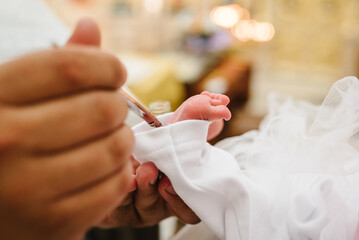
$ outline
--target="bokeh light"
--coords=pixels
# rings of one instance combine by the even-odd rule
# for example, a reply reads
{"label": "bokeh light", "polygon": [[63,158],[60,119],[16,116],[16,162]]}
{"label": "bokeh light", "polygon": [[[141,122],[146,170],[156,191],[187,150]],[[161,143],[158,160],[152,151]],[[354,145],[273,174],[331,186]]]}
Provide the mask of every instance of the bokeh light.
{"label": "bokeh light", "polygon": [[269,41],[273,38],[275,34],[275,30],[272,24],[268,22],[260,22],[253,20],[241,20],[232,30],[233,35],[239,40],[242,41],[255,40],[253,41],[264,42]]}
{"label": "bokeh light", "polygon": [[242,41],[249,41],[251,38],[251,33],[253,30],[253,28],[250,20],[242,20],[244,21],[240,21],[232,30],[233,35],[237,38]]}
{"label": "bokeh light", "polygon": [[255,36],[253,36],[253,39],[260,42],[270,41],[274,36],[275,32],[275,30],[272,24],[268,22],[257,22],[255,25]]}
{"label": "bokeh light", "polygon": [[239,22],[243,14],[243,12],[242,8],[235,4],[231,4],[233,5],[228,5],[216,7],[211,11],[210,16],[213,23],[221,27],[227,28],[231,28],[232,27]]}

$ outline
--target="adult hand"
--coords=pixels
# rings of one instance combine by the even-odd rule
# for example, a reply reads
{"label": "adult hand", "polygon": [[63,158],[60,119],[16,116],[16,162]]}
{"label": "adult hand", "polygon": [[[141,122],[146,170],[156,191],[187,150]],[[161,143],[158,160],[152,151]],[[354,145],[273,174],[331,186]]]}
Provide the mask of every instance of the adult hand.
{"label": "adult hand", "polygon": [[136,173],[137,189],[136,191],[130,193],[118,208],[107,216],[100,225],[100,227],[108,228],[113,227],[130,226],[141,227],[154,225],[158,223],[162,220],[170,216],[175,216],[184,223],[195,224],[201,221],[196,214],[191,210],[175,192],[168,178],[165,176],[159,181],[157,181],[159,172],[156,166],[150,162],[145,163],[141,165],[134,160],[134,169]]}
{"label": "adult hand", "polygon": [[[151,226],[170,216],[176,216],[185,223],[198,223],[200,220],[196,215],[183,201],[174,191],[169,179],[165,176],[160,182],[157,182],[158,176],[158,168],[152,163],[146,163],[141,165],[133,159],[133,167],[136,177],[137,187],[136,191],[129,193],[125,200],[118,206],[116,210],[111,212],[99,226],[107,228],[112,227],[134,226],[136,227]],[[68,42],[71,44],[85,44],[99,47],[100,43],[100,32],[95,23],[89,19],[84,19],[79,23],[75,32]]]}
{"label": "adult hand", "polygon": [[132,131],[123,123],[127,112],[127,104],[115,90],[124,83],[126,76],[124,68],[117,58],[101,51],[97,48],[74,45],[79,37],[77,30],[70,40],[69,46],[31,54],[4,64],[0,66],[0,239],[81,239],[86,230],[100,221],[106,214],[117,206],[127,195],[134,178],[130,158],[134,140]]}

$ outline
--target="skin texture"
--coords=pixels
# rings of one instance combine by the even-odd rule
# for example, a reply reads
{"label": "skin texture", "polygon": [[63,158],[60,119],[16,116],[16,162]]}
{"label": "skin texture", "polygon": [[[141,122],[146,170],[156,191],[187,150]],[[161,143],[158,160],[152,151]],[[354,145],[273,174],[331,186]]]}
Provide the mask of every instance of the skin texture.
{"label": "skin texture", "polygon": [[[196,215],[178,196],[173,188],[169,179],[165,175],[157,184],[158,176],[158,170],[154,164],[150,162],[145,163],[141,165],[133,159],[134,172],[136,176],[137,190],[129,194],[125,201],[111,214],[103,221],[102,226],[115,226],[129,224],[126,221],[130,220],[129,225],[138,226],[143,226],[155,224],[159,221],[168,216],[174,215],[186,223],[196,223],[200,220]],[[197,119],[213,121],[209,128],[208,138],[214,137],[222,130],[223,124],[223,119],[228,120],[231,118],[231,114],[227,106],[229,102],[229,98],[224,95],[204,92],[199,95],[195,95],[184,102],[174,113],[167,123],[171,124],[180,121],[191,119]],[[132,219],[126,219],[121,216],[132,216]]]}
{"label": "skin texture", "polygon": [[[127,104],[115,91],[125,82],[126,72],[123,66],[117,58],[100,50],[96,47],[81,46],[77,43],[83,39],[76,34],[90,31],[77,29],[70,39],[68,46],[30,54],[4,64],[0,66],[0,221],[0,239],[81,239],[86,230],[104,218],[105,214],[118,206],[127,195],[135,178],[132,172],[131,155],[134,139],[131,129],[123,123],[127,113]],[[98,36],[86,42],[90,44],[99,43]],[[87,20],[81,24],[89,25]]]}
{"label": "skin texture", "polygon": [[176,215],[185,222],[190,223],[200,222],[198,218],[174,192],[168,180],[164,178],[158,183],[158,169],[152,164],[139,165],[131,156],[134,140],[132,131],[124,122],[128,108],[124,100],[116,91],[126,80],[126,70],[116,57],[99,49],[100,41],[100,33],[96,24],[90,19],[83,19],[79,23],[66,46],[27,55],[6,63],[0,66],[0,232],[0,239],[47,239],[81,239],[87,230],[93,226],[99,225],[104,227],[137,226],[147,226],[152,225],[171,215]]}
{"label": "skin texture", "polygon": [[[155,225],[160,221],[170,216],[177,216],[182,222],[193,224],[197,223],[201,220],[197,216],[183,201],[174,191],[167,176],[158,181],[158,176],[159,172],[156,166],[152,163],[148,163],[141,165],[132,157],[132,171],[134,178],[130,186],[130,190],[124,201],[121,202],[113,211],[109,211],[105,218],[96,225],[103,228],[111,228],[129,226],[141,227]],[[70,40],[71,44],[77,44],[86,38],[86,44],[91,45],[95,47],[99,47],[100,43],[99,29],[95,23],[89,19],[84,19],[79,22],[78,26]]]}
{"label": "skin texture", "polygon": [[[130,193],[124,202],[102,222],[100,226],[106,227],[110,227],[127,225],[138,226],[138,227],[152,225],[169,216],[177,216],[182,222],[195,224],[201,221],[197,216],[178,196],[173,188],[171,183],[167,176],[163,176],[158,182],[158,169],[153,163],[148,162],[141,165],[133,158],[134,173],[136,176],[137,190]],[[209,128],[208,139],[212,138],[219,134],[223,127],[223,119],[228,120],[232,117],[228,108],[226,107],[229,103],[229,98],[224,95],[204,92],[199,95],[195,95],[184,102],[175,112],[171,117],[167,123],[170,124],[180,121],[191,119],[210,120],[212,122]],[[123,218],[123,216],[128,216],[131,218]]]}
{"label": "skin texture", "polygon": [[227,96],[220,94],[210,93],[205,91],[200,94],[193,96],[186,100],[174,113],[169,120],[167,124],[171,124],[180,121],[191,119],[204,120],[208,120],[213,122],[209,125],[207,140],[210,140],[217,136],[223,129],[223,119],[228,121],[231,117],[231,113],[226,106],[229,104],[230,100]]}

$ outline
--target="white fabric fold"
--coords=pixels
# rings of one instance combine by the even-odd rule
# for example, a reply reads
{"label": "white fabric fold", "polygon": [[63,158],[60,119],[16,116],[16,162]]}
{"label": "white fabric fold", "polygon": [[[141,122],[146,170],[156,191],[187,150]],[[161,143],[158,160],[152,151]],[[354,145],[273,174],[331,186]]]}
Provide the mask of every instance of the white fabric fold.
{"label": "white fabric fold", "polygon": [[155,129],[142,125],[135,127],[136,144],[134,154],[135,158],[141,162],[150,161],[154,162],[160,170],[168,176],[178,194],[196,213],[202,220],[202,224],[186,227],[174,240],[233,239],[265,240],[269,239],[284,240],[289,239],[348,240],[359,239],[359,120],[359,82],[357,78],[347,77],[335,83],[322,105],[316,106],[309,103],[291,100],[277,95],[270,99],[269,113],[262,123],[258,131],[252,131],[240,136],[226,139],[211,147],[206,141],[207,131],[209,123],[205,121],[193,120],[182,121],[162,128]]}
{"label": "white fabric fold", "polygon": [[[134,156],[139,162],[153,161],[159,169],[169,177],[175,190],[182,198],[197,214],[208,227],[221,239],[240,239],[242,234],[244,237],[248,231],[239,231],[239,226],[245,228],[248,226],[241,226],[241,223],[246,225],[248,221],[247,210],[249,206],[245,199],[249,199],[246,184],[249,184],[245,179],[241,180],[240,170],[236,161],[231,155],[218,148],[214,148],[206,142],[207,133],[209,122],[198,120],[188,120],[169,125],[161,128],[151,129],[144,123],[134,128],[136,135],[136,142],[134,152]],[[241,207],[236,203],[242,202]],[[159,121],[164,122],[163,117]],[[231,186],[235,187],[234,192]],[[232,224],[225,224],[228,222]]]}

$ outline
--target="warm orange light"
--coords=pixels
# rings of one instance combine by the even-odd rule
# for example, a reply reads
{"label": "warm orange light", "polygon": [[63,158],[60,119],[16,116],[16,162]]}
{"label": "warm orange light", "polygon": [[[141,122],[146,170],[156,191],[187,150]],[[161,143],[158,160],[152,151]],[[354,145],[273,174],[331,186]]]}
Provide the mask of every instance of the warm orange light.
{"label": "warm orange light", "polygon": [[274,37],[275,31],[275,30],[272,24],[268,22],[257,22],[255,25],[255,34],[253,37],[254,40],[261,42],[269,41]]}
{"label": "warm orange light", "polygon": [[210,16],[213,23],[219,26],[226,28],[230,28],[237,24],[241,18],[243,14],[241,13],[243,12],[242,8],[235,4],[231,4],[233,5],[228,5],[216,7],[211,11]]}
{"label": "warm orange light", "polygon": [[274,37],[275,31],[275,30],[272,24],[268,22],[260,22],[253,20],[241,20],[232,30],[232,32],[235,37],[241,41],[245,41],[252,40],[260,42],[264,42],[269,41]]}
{"label": "warm orange light", "polygon": [[254,27],[253,26],[252,21],[248,20],[244,20],[242,21],[241,21],[236,25],[232,31],[235,37],[242,41],[247,41],[251,39],[254,31]]}

